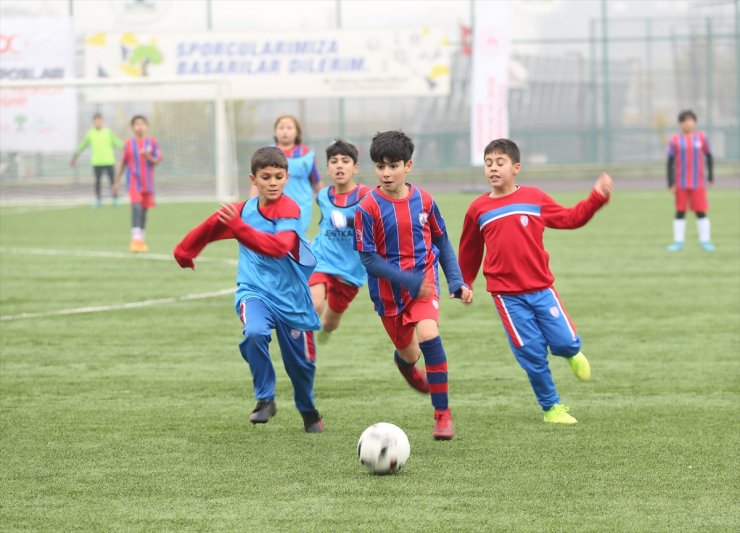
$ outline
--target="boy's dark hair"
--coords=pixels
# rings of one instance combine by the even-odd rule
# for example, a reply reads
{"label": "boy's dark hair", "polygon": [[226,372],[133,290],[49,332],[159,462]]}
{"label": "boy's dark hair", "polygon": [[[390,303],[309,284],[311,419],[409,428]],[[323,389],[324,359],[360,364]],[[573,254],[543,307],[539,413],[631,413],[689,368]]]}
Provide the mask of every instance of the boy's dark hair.
{"label": "boy's dark hair", "polygon": [[370,157],[373,162],[380,163],[385,161],[392,162],[401,162],[405,163],[412,159],[414,148],[414,144],[412,140],[401,131],[395,130],[379,132],[373,137],[370,149]]}
{"label": "boy's dark hair", "polygon": [[287,159],[283,151],[276,147],[272,146],[268,146],[257,149],[251,158],[251,171],[252,175],[256,175],[257,171],[263,168],[270,167],[274,167],[281,168],[287,171],[288,169],[288,164]]}
{"label": "boy's dark hair", "polygon": [[488,154],[495,153],[506,154],[514,164],[520,163],[520,152],[518,146],[512,140],[504,138],[492,140],[485,148],[484,151],[484,159]]}
{"label": "boy's dark hair", "polygon": [[[302,145],[302,131],[300,123],[296,117],[289,114],[285,114],[278,117],[275,122],[273,128],[273,132],[277,127],[278,123],[282,120],[286,118],[292,120],[295,126],[296,130],[296,134],[295,145]],[[277,143],[278,141],[275,135],[273,140]]]}
{"label": "boy's dark hair", "polygon": [[148,121],[146,117],[142,115],[134,115],[130,123],[132,127],[137,120],[141,120],[146,124],[148,125]]}
{"label": "boy's dark hair", "polygon": [[326,148],[327,163],[333,156],[347,156],[351,158],[355,164],[358,162],[358,150],[354,145],[342,139],[335,139],[334,143]]}
{"label": "boy's dark hair", "polygon": [[696,114],[691,110],[683,110],[678,116],[678,122],[681,123],[690,118],[694,120],[695,123],[697,120]]}
{"label": "boy's dark hair", "polygon": [[103,116],[100,112],[96,112],[93,116],[92,118],[93,120],[98,119],[102,119],[103,117]]}

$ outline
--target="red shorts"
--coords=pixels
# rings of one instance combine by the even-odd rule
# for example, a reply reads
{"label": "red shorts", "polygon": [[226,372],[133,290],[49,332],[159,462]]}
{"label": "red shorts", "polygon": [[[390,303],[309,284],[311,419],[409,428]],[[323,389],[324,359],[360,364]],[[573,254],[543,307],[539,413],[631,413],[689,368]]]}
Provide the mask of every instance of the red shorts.
{"label": "red shorts", "polygon": [[682,189],[677,187],[675,190],[675,201],[676,211],[685,212],[688,204],[693,212],[702,212],[706,213],[708,209],[708,204],[706,194],[706,189],[702,188],[698,189]]}
{"label": "red shorts", "polygon": [[384,326],[392,342],[397,349],[402,349],[408,347],[412,342],[416,324],[420,321],[426,319],[430,319],[437,322],[439,315],[439,300],[437,296],[427,298],[413,300],[404,310],[401,314],[393,316],[387,316],[381,317]]}
{"label": "red shorts", "polygon": [[346,311],[352,301],[359,292],[359,287],[347,283],[343,281],[337,276],[320,272],[313,272],[309,279],[309,286],[320,284],[325,284],[327,301],[329,308],[336,313],[342,313]]}
{"label": "red shorts", "polygon": [[136,203],[140,203],[143,208],[149,208],[154,207],[155,203],[154,198],[154,192],[142,192],[132,188],[129,191],[130,201],[132,204]]}

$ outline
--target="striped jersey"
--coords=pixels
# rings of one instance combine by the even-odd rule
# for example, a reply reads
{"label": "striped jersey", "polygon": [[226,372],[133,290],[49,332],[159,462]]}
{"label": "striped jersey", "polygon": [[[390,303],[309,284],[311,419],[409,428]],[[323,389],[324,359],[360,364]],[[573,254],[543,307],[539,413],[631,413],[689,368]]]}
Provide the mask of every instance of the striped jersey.
{"label": "striped jersey", "polygon": [[331,220],[331,211],[339,211],[349,220],[353,220],[360,201],[373,190],[366,185],[358,184],[352,191],[342,194],[335,193],[333,186],[322,189],[317,196],[317,203],[321,212],[321,219],[319,223],[319,234],[312,240],[311,248],[317,260],[315,271],[338,276],[350,284],[358,287],[364,285],[367,279],[367,273],[354,246],[354,231],[351,226],[341,229],[335,228]]}
{"label": "striped jersey", "polygon": [[154,158],[161,160],[161,151],[158,143],[154,137],[138,138],[134,137],[127,140],[124,147],[122,162],[126,164],[127,172],[127,185],[129,190],[133,190],[150,193],[154,191],[154,165],[143,155],[148,150]]}
{"label": "striped jersey", "polygon": [[677,133],[671,137],[668,146],[668,156],[675,158],[674,169],[674,183],[677,188],[684,189],[705,189],[705,182],[704,155],[711,154],[709,143],[705,133],[700,131],[696,131],[690,134]]}
{"label": "striped jersey", "polygon": [[[433,279],[439,293],[438,266],[438,249],[432,244],[432,238],[440,237],[446,233],[445,223],[433,198],[429,193],[409,184],[409,193],[405,198],[399,199],[388,197],[377,187],[362,200],[355,214],[356,249],[360,252],[376,253],[391,265],[405,271],[415,271]],[[404,288],[386,279],[377,277],[368,272],[368,286],[370,295],[376,310],[380,316],[394,316],[400,314],[412,300],[410,293]]]}
{"label": "striped jersey", "polygon": [[298,145],[288,150],[283,150],[288,162],[288,173],[289,177],[284,189],[284,193],[291,198],[299,205],[301,212],[301,220],[304,231],[308,226],[311,220],[314,199],[313,192],[313,185],[320,182],[320,176],[317,169],[315,152],[307,146]]}
{"label": "striped jersey", "polygon": [[548,289],[554,282],[554,277],[549,268],[549,255],[543,245],[544,228],[572,229],[584,226],[608,200],[594,189],[588,198],[571,207],[561,206],[539,188],[519,185],[513,193],[500,197],[491,197],[486,193],[471,203],[464,218],[458,258],[464,281],[472,288],[482,261],[487,290],[494,294],[522,294]]}

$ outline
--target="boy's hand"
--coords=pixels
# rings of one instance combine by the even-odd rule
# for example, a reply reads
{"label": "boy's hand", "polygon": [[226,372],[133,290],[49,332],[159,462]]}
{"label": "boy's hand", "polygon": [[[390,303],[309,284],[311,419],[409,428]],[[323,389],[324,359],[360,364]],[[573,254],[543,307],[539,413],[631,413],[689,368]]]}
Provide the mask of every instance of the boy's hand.
{"label": "boy's hand", "polygon": [[473,299],[473,290],[466,286],[463,286],[454,293],[450,294],[450,299],[456,298],[460,298],[463,304],[468,304],[472,303]]}
{"label": "boy's hand", "polygon": [[189,258],[179,255],[177,251],[175,251],[174,256],[177,262],[181,268],[190,268],[194,270],[195,266],[193,260]]}
{"label": "boy's hand", "polygon": [[436,289],[435,284],[425,277],[425,278],[421,285],[417,294],[417,298],[421,299],[430,297],[435,295]]}
{"label": "boy's hand", "polygon": [[73,169],[76,165],[77,157],[75,156],[73,156],[70,162],[70,167],[73,167]]}
{"label": "boy's hand", "polygon": [[230,226],[236,223],[240,220],[240,214],[233,204],[229,203],[221,203],[221,208],[218,212],[218,217],[220,222],[228,226]]}
{"label": "boy's hand", "polygon": [[112,195],[114,196],[118,196],[118,192],[119,186],[117,179],[112,186]]}
{"label": "boy's hand", "polygon": [[597,180],[594,187],[601,195],[607,198],[610,196],[612,189],[613,184],[612,179],[606,172],[602,172],[602,173]]}

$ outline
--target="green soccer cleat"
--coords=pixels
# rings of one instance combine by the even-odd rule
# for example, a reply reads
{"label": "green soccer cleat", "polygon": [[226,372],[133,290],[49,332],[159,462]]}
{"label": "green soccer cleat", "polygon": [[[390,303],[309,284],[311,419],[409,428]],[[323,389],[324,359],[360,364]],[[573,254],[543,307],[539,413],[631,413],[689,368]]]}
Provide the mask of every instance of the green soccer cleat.
{"label": "green soccer cleat", "polygon": [[583,353],[580,352],[574,356],[566,359],[574,375],[581,381],[589,381],[591,376],[591,371],[589,362]]}
{"label": "green soccer cleat", "polygon": [[322,329],[323,330],[319,330],[316,336],[317,340],[319,344],[325,344],[330,340],[331,332],[326,332],[326,331]]}
{"label": "green soccer cleat", "polygon": [[555,404],[548,410],[544,412],[544,422],[549,423],[570,425],[578,423],[576,419],[568,413],[569,408],[561,404]]}

